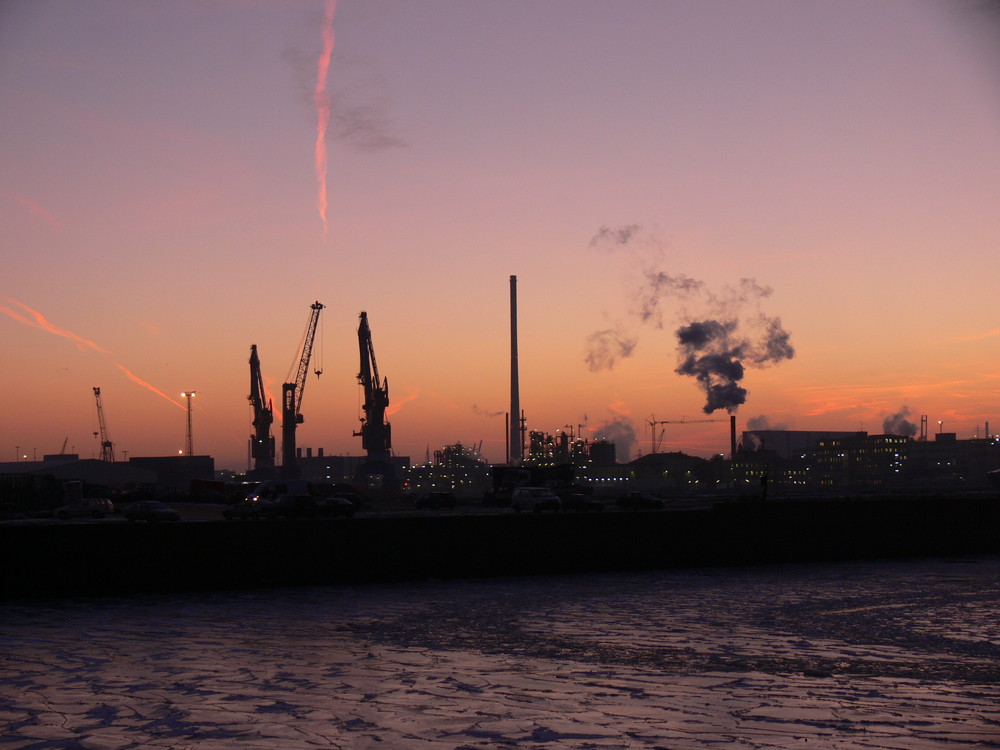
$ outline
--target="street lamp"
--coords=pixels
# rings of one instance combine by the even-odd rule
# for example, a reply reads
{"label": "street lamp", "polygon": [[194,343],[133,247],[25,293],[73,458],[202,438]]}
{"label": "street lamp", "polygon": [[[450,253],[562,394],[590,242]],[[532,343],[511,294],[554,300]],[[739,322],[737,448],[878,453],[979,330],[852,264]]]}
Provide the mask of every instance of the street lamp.
{"label": "street lamp", "polygon": [[943,422],[942,420],[938,420],[939,430],[939,435],[942,434],[943,428]]}
{"label": "street lamp", "polygon": [[185,451],[188,456],[193,455],[192,415],[192,398],[197,394],[193,390],[180,393],[182,397],[187,399],[187,417],[186,446]]}

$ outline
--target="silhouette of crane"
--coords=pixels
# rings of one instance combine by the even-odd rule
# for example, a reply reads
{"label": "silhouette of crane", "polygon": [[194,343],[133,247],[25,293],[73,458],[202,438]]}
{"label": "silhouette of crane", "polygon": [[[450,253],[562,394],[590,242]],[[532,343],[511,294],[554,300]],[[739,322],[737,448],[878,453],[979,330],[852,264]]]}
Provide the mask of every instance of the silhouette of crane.
{"label": "silhouette of crane", "polygon": [[[298,471],[296,449],[296,426],[304,421],[301,411],[301,405],[320,312],[325,306],[318,301],[311,305],[311,313],[303,338],[294,381],[283,383],[282,402],[282,476],[286,478],[298,478]],[[319,377],[323,370],[317,369],[314,373]]]}
{"label": "silhouette of crane", "polygon": [[658,453],[662,440],[665,431],[661,429],[658,435],[656,429],[658,425],[673,424],[681,424],[702,423],[723,422],[730,421],[727,419],[693,419],[691,420],[683,418],[679,420],[657,420],[653,414],[647,422],[650,426],[651,430],[652,453]]}
{"label": "silhouette of crane", "polygon": [[[100,387],[93,387],[99,426],[99,432],[94,432],[94,436],[100,439],[101,451],[101,460],[109,462],[114,462],[115,460],[113,443],[108,436],[108,433],[102,400]],[[65,450],[65,441],[62,449]]]}

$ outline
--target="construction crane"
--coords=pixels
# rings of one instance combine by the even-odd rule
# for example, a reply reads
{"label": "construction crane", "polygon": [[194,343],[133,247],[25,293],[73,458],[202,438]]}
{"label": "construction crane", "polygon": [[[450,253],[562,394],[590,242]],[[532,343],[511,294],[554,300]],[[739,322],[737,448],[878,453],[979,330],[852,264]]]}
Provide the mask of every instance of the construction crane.
{"label": "construction crane", "polygon": [[[317,301],[311,307],[311,312],[302,341],[297,368],[293,361],[292,368],[297,370],[293,381],[284,383],[282,387],[282,475],[287,478],[297,478],[298,474],[296,447],[296,426],[304,421],[300,410],[320,312],[325,306]],[[318,368],[315,372],[317,378],[322,374],[322,370]]]}
{"label": "construction crane", "polygon": [[363,417],[360,417],[361,429],[353,435],[362,437],[362,447],[367,452],[368,462],[367,474],[369,481],[376,476],[380,476],[379,483],[392,476],[391,463],[391,425],[385,420],[385,413],[389,404],[388,385],[387,380],[380,380],[371,335],[366,312],[361,312],[358,332],[360,353],[360,370],[357,378],[364,391]]}
{"label": "construction crane", "polygon": [[251,392],[248,397],[253,411],[252,425],[254,430],[250,437],[250,453],[253,460],[255,471],[260,475],[272,473],[275,465],[275,441],[271,431],[273,420],[273,407],[270,399],[265,403],[265,394],[259,359],[256,345],[251,345],[250,366],[250,380]]}
{"label": "construction crane", "polygon": [[656,420],[653,414],[646,424],[650,424],[652,440],[652,453],[658,453],[661,442],[665,431],[661,429],[658,435],[656,429],[658,425],[673,424],[708,423],[717,422],[725,422],[729,419],[696,419],[690,420],[686,419],[674,420]]}
{"label": "construction crane", "polygon": [[115,461],[113,444],[108,435],[102,400],[100,387],[93,387],[99,426],[99,432],[94,432],[95,438],[99,437],[101,446],[101,460],[109,462]]}

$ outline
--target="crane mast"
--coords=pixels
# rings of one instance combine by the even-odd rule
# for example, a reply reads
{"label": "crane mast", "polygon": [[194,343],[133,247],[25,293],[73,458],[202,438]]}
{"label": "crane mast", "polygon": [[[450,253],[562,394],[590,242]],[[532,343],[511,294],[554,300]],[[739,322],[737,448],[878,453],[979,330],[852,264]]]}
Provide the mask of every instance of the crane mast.
{"label": "crane mast", "polygon": [[[311,307],[311,312],[302,343],[296,374],[294,381],[284,383],[282,389],[282,475],[288,478],[295,478],[298,474],[296,450],[296,426],[304,421],[301,411],[301,404],[320,312],[325,306],[317,301]],[[321,374],[322,370],[315,370],[317,377]]]}
{"label": "crane mast", "polygon": [[[99,428],[99,433],[95,432],[95,438],[99,435],[101,447],[101,460],[109,462],[115,462],[113,442],[109,439],[101,395],[100,387],[92,387],[95,397]],[[63,448],[65,451],[65,441]]]}
{"label": "crane mast", "polygon": [[256,345],[251,345],[250,366],[250,382],[251,392],[248,397],[253,411],[252,425],[254,430],[250,437],[250,451],[255,471],[260,474],[269,473],[273,470],[275,463],[275,441],[271,431],[273,420],[273,406],[270,400],[265,401],[265,393],[259,358]]}
{"label": "crane mast", "polygon": [[360,418],[361,428],[353,436],[360,436],[370,464],[389,464],[391,453],[391,426],[385,419],[385,413],[389,403],[388,387],[387,380],[380,380],[371,335],[366,312],[361,312],[358,332],[360,353],[360,369],[357,380],[364,390],[364,416]]}

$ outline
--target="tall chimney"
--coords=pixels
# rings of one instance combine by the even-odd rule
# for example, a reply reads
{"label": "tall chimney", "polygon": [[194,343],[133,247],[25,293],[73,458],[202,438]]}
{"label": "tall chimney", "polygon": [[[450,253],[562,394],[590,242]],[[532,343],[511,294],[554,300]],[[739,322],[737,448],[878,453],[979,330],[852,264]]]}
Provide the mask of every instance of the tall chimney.
{"label": "tall chimney", "polygon": [[736,417],[734,414],[730,416],[730,426],[731,448],[731,460],[735,460],[735,456],[737,443],[736,432]]}
{"label": "tall chimney", "polygon": [[517,330],[517,300],[516,275],[510,275],[510,314],[511,336],[511,398],[509,432],[509,449],[508,462],[512,465],[520,464],[522,457],[519,416],[521,412],[519,401],[519,382],[518,359]]}

